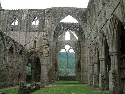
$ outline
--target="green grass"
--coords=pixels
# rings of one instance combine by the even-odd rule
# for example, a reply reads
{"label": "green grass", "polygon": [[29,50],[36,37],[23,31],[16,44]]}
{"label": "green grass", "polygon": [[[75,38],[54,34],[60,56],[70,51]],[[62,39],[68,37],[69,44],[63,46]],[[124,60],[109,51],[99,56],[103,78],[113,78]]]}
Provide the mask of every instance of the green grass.
{"label": "green grass", "polygon": [[[108,94],[110,93],[100,91],[97,89],[84,84],[80,84],[79,82],[75,81],[58,81],[60,82],[56,82],[53,87],[52,85],[51,85],[47,87],[43,88],[41,88],[41,89],[34,92],[31,94]],[[7,94],[18,94],[18,89],[14,89],[5,91],[3,91]]]}
{"label": "green grass", "polygon": [[15,88],[13,89],[2,91],[3,92],[6,94],[18,94],[18,88]]}
{"label": "green grass", "polygon": [[58,81],[60,82],[56,82],[54,86],[50,87],[42,88],[39,90],[32,93],[33,94],[110,94],[105,92],[99,91],[99,90],[92,87],[90,87],[86,85],[80,84],[79,82],[75,81]]}

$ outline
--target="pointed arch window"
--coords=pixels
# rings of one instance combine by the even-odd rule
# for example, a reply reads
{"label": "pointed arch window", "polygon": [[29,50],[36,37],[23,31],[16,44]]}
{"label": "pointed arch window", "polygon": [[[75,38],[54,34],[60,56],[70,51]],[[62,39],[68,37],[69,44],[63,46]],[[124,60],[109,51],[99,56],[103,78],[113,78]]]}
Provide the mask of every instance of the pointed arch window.
{"label": "pointed arch window", "polygon": [[18,25],[18,20],[15,16],[12,20],[11,25]]}
{"label": "pointed arch window", "polygon": [[37,27],[39,24],[39,22],[38,17],[34,17],[32,21],[32,25]]}
{"label": "pointed arch window", "polygon": [[78,21],[74,18],[71,16],[69,15],[67,16],[63,19],[59,22],[71,23],[78,23]]}

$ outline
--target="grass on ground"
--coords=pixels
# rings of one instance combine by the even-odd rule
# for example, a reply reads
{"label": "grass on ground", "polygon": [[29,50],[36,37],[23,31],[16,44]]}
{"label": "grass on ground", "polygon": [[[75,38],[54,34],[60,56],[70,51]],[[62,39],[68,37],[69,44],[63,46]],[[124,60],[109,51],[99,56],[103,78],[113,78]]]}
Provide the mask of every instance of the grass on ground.
{"label": "grass on ground", "polygon": [[18,94],[18,88],[16,88],[12,89],[3,91],[0,92],[4,92],[6,94]]}
{"label": "grass on ground", "polygon": [[58,81],[60,82],[56,82],[54,86],[50,87],[42,88],[39,90],[32,93],[33,94],[108,94],[110,93],[99,91],[99,90],[92,87],[87,86],[89,85],[82,84],[76,81]]}
{"label": "grass on ground", "polygon": [[[110,93],[100,91],[97,89],[84,84],[82,84],[76,81],[58,81],[60,82],[56,82],[53,86],[51,85],[47,87],[43,88],[41,88],[41,89],[34,92],[31,94],[108,94]],[[18,94],[18,89],[14,89],[5,91],[3,91],[7,94]]]}

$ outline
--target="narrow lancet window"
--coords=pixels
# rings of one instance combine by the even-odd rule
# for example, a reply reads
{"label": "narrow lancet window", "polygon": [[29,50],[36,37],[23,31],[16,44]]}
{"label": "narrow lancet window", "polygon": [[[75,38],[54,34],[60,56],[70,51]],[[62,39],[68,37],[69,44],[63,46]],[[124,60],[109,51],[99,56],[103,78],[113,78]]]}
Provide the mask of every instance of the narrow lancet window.
{"label": "narrow lancet window", "polygon": [[18,25],[18,19],[15,17],[14,17],[11,23],[11,25]]}
{"label": "narrow lancet window", "polygon": [[36,28],[39,24],[39,21],[37,17],[34,17],[32,21],[32,25],[36,26]]}

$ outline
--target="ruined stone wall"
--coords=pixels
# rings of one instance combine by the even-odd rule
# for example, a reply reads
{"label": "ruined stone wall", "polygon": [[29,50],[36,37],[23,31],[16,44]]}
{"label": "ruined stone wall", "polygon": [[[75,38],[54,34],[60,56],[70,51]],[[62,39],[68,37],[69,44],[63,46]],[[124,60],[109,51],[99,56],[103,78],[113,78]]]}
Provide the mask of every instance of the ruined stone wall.
{"label": "ruined stone wall", "polygon": [[[123,2],[124,0],[102,0],[90,0],[87,10],[87,32],[86,36],[87,48],[86,52],[87,54],[88,52],[87,57],[88,68],[90,68],[90,70],[88,70],[88,84],[95,87],[99,87],[100,89],[105,90],[109,89],[110,93],[114,94],[121,93],[121,91],[119,73],[115,71],[119,71],[119,64],[118,66],[119,57],[118,59],[119,54],[118,49],[119,51],[118,44],[117,46],[119,40],[118,35],[118,29],[120,32],[120,28],[118,28],[119,24],[119,22],[122,22],[124,25],[124,7]],[[109,51],[111,60],[111,70],[107,72],[106,70],[107,70],[106,64],[107,62],[108,64],[106,55],[107,51]],[[109,47],[109,49],[106,48],[106,45],[110,46]],[[95,49],[92,48],[95,46]],[[99,54],[99,56],[96,55]],[[109,78],[106,77],[110,76],[109,77]],[[116,78],[116,79],[114,78],[115,76]],[[118,58],[116,59],[113,58]],[[99,64],[98,62],[99,59]],[[93,79],[90,78],[95,78]],[[99,78],[99,83],[98,81]],[[96,43],[96,47],[95,45]]]}
{"label": "ruined stone wall", "polygon": [[[31,48],[33,45],[33,41],[34,43],[35,38],[37,38],[40,33],[44,31],[45,17],[45,10],[39,10],[31,9],[29,10],[2,10],[1,13],[1,22],[0,24],[2,28],[1,29],[1,30],[6,33],[5,34],[9,36],[21,44],[28,47],[27,48],[27,49]],[[36,25],[34,25],[35,23],[35,21],[33,25],[33,21],[37,20],[40,22]],[[14,21],[16,21],[19,23],[14,25],[13,25]],[[37,17],[37,19],[34,18]]]}
{"label": "ruined stone wall", "polygon": [[[56,76],[56,72],[53,72],[57,69],[55,65],[57,62],[58,52],[57,46],[60,45],[57,38],[61,35],[63,30],[59,32],[62,27],[59,22],[65,17],[69,15],[73,16],[79,23],[81,27],[76,34],[79,38],[79,45],[75,46],[76,52],[77,64],[77,80],[81,81],[95,87],[99,87],[102,90],[107,90],[109,89],[112,94],[121,94],[121,89],[119,69],[119,45],[118,47],[119,41],[118,37],[120,31],[119,24],[122,23],[125,27],[125,0],[89,0],[89,4],[87,9],[77,8],[53,8],[42,10],[37,9],[21,10],[1,10],[0,15],[0,29],[5,33],[2,33],[0,45],[2,45],[0,49],[1,68],[0,68],[2,72],[1,77],[6,77],[7,80],[4,81],[0,78],[2,84],[0,85],[1,87],[5,86],[9,86],[13,84],[13,83],[17,83],[17,79],[13,77],[18,75],[19,72],[14,72],[20,70],[14,70],[14,68],[17,68],[19,62],[21,62],[23,56],[22,52],[24,51],[23,46],[27,49],[28,49],[29,53],[33,51],[37,53],[40,59],[41,67],[41,83],[47,85],[49,81],[53,77],[52,75]],[[39,25],[37,26],[32,25],[33,20],[37,20],[36,17],[37,17],[39,21]],[[18,20],[18,25],[12,25],[12,21]],[[72,28],[69,28],[68,24],[66,24],[66,28],[72,30]],[[111,60],[108,60],[108,55]],[[20,47],[23,50],[19,50]],[[12,82],[12,77],[14,79]],[[7,37],[7,35],[11,37]],[[21,64],[21,68],[23,68],[22,66]],[[19,45],[21,44],[24,46]],[[8,46],[13,45],[14,46]]]}
{"label": "ruined stone wall", "polygon": [[0,32],[0,88],[2,88],[12,86],[17,85],[19,84],[19,80],[23,80],[24,70],[24,64],[23,62],[26,51],[24,47],[8,36],[6,36],[1,30]]}
{"label": "ruined stone wall", "polygon": [[[9,36],[16,41],[25,47],[29,53],[35,51],[38,55],[40,59],[41,67],[41,82],[43,85],[47,85],[53,74],[55,75],[54,72],[50,72],[51,70],[55,70],[55,68],[52,68],[55,66],[55,62],[57,62],[57,59],[53,59],[58,56],[56,52],[58,52],[55,45],[58,43],[53,41],[57,39],[54,37],[58,37],[61,33],[57,33],[55,29],[63,18],[69,15],[73,16],[77,20],[78,20],[80,26],[79,30],[75,32],[76,34],[79,38],[79,47],[76,46],[78,46],[77,43],[76,43],[74,48],[77,49],[77,55],[78,57],[77,62],[79,62],[78,66],[80,66],[81,68],[80,59],[79,61],[81,54],[79,53],[81,53],[79,48],[81,48],[81,44],[84,44],[82,36],[84,36],[84,34],[86,30],[84,30],[86,26],[86,9],[78,8],[52,8],[48,9],[36,9],[12,10],[1,10],[0,18],[1,20],[0,25],[0,29],[8,36]],[[39,20],[39,25],[32,25],[32,23],[34,20]],[[77,24],[76,27],[71,28],[73,27],[68,26],[69,29],[77,29]],[[13,23],[14,21],[18,21],[18,25],[17,26],[15,22],[13,26]],[[78,76],[80,77],[80,76],[82,72],[80,70]],[[26,65],[27,60],[27,58],[24,62],[25,62]],[[56,53],[54,56],[53,53]],[[26,72],[26,68],[24,71]],[[24,78],[25,80],[25,76],[24,74]]]}

